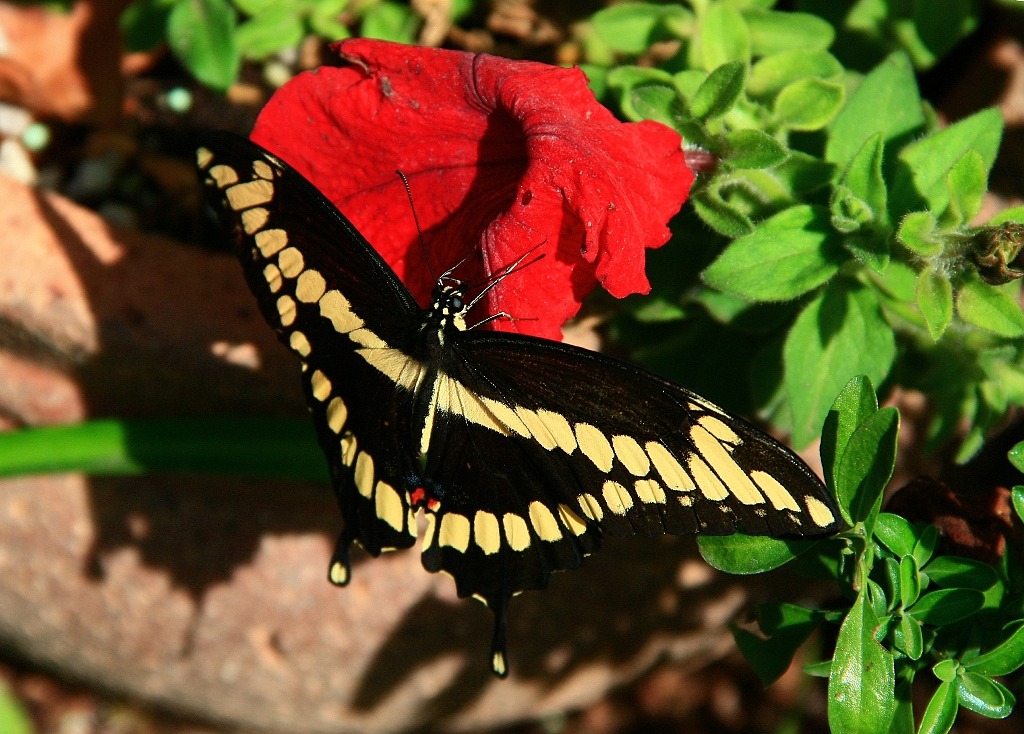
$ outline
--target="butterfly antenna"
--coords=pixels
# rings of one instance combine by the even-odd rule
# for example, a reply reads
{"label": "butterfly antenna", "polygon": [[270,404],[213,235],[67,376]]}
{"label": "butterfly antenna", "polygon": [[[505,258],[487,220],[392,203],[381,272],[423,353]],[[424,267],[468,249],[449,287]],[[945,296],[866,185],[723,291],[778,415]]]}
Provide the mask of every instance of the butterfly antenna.
{"label": "butterfly antenna", "polygon": [[477,303],[491,290],[498,285],[506,278],[515,272],[536,263],[546,257],[543,253],[528,262],[523,262],[534,252],[544,244],[543,242],[526,251],[524,254],[510,264],[504,267],[497,275],[491,276],[488,281],[484,281],[486,285],[470,302],[467,307],[467,311]]}
{"label": "butterfly antenna", "polygon": [[404,172],[400,170],[396,170],[396,174],[400,177],[406,191],[415,226],[417,231],[418,239],[425,263],[433,281],[439,280],[434,275],[434,270],[431,264],[422,231],[416,211],[410,184]]}

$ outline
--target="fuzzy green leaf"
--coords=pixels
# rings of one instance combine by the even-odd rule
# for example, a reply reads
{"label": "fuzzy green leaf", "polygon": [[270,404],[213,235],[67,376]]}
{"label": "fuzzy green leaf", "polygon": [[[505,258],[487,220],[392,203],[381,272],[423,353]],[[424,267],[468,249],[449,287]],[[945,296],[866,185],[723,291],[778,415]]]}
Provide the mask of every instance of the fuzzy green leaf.
{"label": "fuzzy green leaf", "polygon": [[388,0],[384,0],[368,7],[362,16],[361,31],[360,35],[364,37],[409,44],[414,42],[417,31],[421,24],[421,18],[407,6]]}
{"label": "fuzzy green leaf", "polygon": [[780,127],[791,130],[812,131],[825,127],[842,107],[845,96],[845,89],[841,84],[812,77],[808,77],[790,83],[779,92],[773,106],[774,123]]}
{"label": "fuzzy green leaf", "polygon": [[898,157],[901,165],[892,193],[897,211],[909,211],[927,208],[934,212],[943,212],[950,203],[947,180],[950,171],[967,152],[973,149],[980,155],[986,174],[993,164],[1002,135],[1003,119],[998,109],[990,107],[909,145],[900,152]]}
{"label": "fuzzy green leaf", "polygon": [[913,252],[923,257],[929,257],[939,254],[943,249],[943,245],[937,229],[937,222],[934,214],[928,211],[909,212],[902,220],[896,236],[898,241]]}
{"label": "fuzzy green leaf", "polygon": [[952,285],[947,276],[932,270],[925,270],[920,273],[917,286],[916,297],[918,307],[921,312],[933,341],[938,341],[952,320],[953,314],[953,294]]}
{"label": "fuzzy green leaf", "polygon": [[710,192],[701,192],[690,199],[696,213],[711,228],[723,236],[736,238],[747,236],[754,231],[754,225],[748,216],[736,208]]}
{"label": "fuzzy green leaf", "polygon": [[734,168],[761,169],[770,168],[781,164],[787,159],[789,154],[785,146],[772,136],[760,130],[752,129],[746,129],[727,133],[726,140],[729,148],[728,161]]}
{"label": "fuzzy green leaf", "polygon": [[717,68],[730,61],[738,60],[747,63],[750,57],[750,44],[749,31],[741,13],[731,6],[723,3],[710,4],[704,16],[699,31],[698,39],[703,58],[703,67],[708,70]]}
{"label": "fuzzy green leaf", "polygon": [[828,720],[831,731],[846,734],[876,734],[887,731],[895,711],[895,674],[893,656],[874,640],[874,633],[879,621],[867,602],[866,589],[862,589],[840,628],[829,679],[828,692],[829,699]]}
{"label": "fuzzy green leaf", "polygon": [[276,6],[240,24],[236,32],[236,41],[239,51],[245,58],[258,60],[263,59],[284,48],[297,46],[304,36],[303,22],[294,9],[287,6]]}
{"label": "fuzzy green leaf", "polygon": [[887,149],[909,139],[924,128],[925,121],[913,68],[905,54],[898,53],[891,56],[869,73],[851,95],[847,103],[831,124],[825,154],[826,159],[844,168],[867,140],[876,134],[880,135]]}
{"label": "fuzzy green leaf", "polygon": [[757,301],[775,301],[792,299],[815,288],[830,279],[838,270],[841,260],[838,254],[838,243],[829,225],[827,213],[820,208],[804,205],[789,208],[766,220],[752,233],[733,242],[703,273],[704,280],[712,287]]}
{"label": "fuzzy green leaf", "polygon": [[852,378],[858,375],[866,375],[872,383],[878,383],[887,375],[895,357],[895,339],[891,329],[882,317],[874,292],[839,281],[830,284],[821,295],[804,308],[786,338],[784,346],[784,377],[793,420],[793,442],[803,447],[818,436],[823,422],[835,397]]}
{"label": "fuzzy green leaf", "polygon": [[967,278],[959,289],[957,300],[957,310],[961,318],[966,322],[1004,337],[1016,338],[1024,336],[1024,316],[1018,303],[1002,289],[982,282],[978,277]]}
{"label": "fuzzy green leaf", "polygon": [[690,102],[690,113],[701,120],[713,119],[728,112],[742,93],[745,82],[746,68],[745,62],[737,60],[726,63],[710,72],[707,77],[694,94]]}
{"label": "fuzzy green leaf", "polygon": [[751,52],[754,56],[764,56],[790,50],[798,50],[804,53],[822,51],[830,46],[835,36],[835,30],[830,23],[816,15],[798,12],[784,12],[756,9],[748,9],[743,14],[750,32]]}
{"label": "fuzzy green leaf", "polygon": [[949,204],[941,222],[943,226],[954,227],[966,224],[980,211],[983,197],[988,187],[988,168],[978,152],[974,149],[970,150],[954,164],[947,175],[946,186]]}
{"label": "fuzzy green leaf", "polygon": [[677,123],[685,112],[681,99],[673,85],[660,82],[654,82],[633,86],[628,96],[628,111],[624,99],[623,110],[631,120],[653,120],[673,128],[677,127]]}
{"label": "fuzzy green leaf", "polygon": [[[604,43],[616,51],[630,55],[638,55],[644,52],[655,39],[655,32],[663,20],[667,12],[666,6],[652,3],[631,2],[614,5],[596,12],[591,20],[594,31]],[[688,11],[683,11],[683,15],[693,17]],[[684,10],[680,7],[672,10]]]}
{"label": "fuzzy green leaf", "polygon": [[790,50],[766,56],[757,61],[751,69],[747,79],[747,92],[753,97],[770,97],[789,84],[800,79],[811,77],[831,81],[838,81],[842,78],[843,68],[840,62],[832,55],[824,51]]}
{"label": "fuzzy green leaf", "polygon": [[883,224],[887,222],[887,191],[882,168],[884,147],[881,133],[876,133],[867,139],[850,161],[841,179],[841,183],[868,206],[875,220]]}
{"label": "fuzzy green leaf", "polygon": [[173,52],[188,70],[202,83],[215,89],[225,90],[235,81],[240,65],[240,57],[235,40],[237,18],[234,8],[225,0],[179,0],[171,10],[167,20],[167,41]]}

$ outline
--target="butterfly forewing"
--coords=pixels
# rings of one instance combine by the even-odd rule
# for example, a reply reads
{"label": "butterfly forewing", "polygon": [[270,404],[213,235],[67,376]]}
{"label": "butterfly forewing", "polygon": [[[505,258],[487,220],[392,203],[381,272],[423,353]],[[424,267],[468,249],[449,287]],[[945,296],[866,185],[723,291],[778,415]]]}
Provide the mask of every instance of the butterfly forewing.
{"label": "butterfly forewing", "polygon": [[461,596],[476,595],[493,609],[496,619],[492,667],[505,675],[504,630],[508,601],[518,591],[545,587],[552,572],[573,568],[599,547],[602,536],[741,532],[777,536],[818,536],[835,532],[842,525],[837,508],[820,481],[795,455],[765,434],[687,390],[631,365],[588,351],[532,337],[465,329],[464,290],[452,301],[441,293],[429,317],[351,224],[304,177],[253,143],[227,133],[207,136],[198,156],[210,201],[232,233],[247,279],[266,318],[302,361],[304,390],[332,473],[345,524],[330,577],[340,584],[348,581],[347,547],[355,539],[371,553],[414,544],[417,532],[416,510],[424,509],[423,563],[428,570],[450,572]]}
{"label": "butterfly forewing", "polygon": [[[302,361],[304,388],[321,444],[327,456],[345,522],[342,552],[353,538],[375,555],[386,548],[411,546],[416,532],[405,479],[413,468],[409,443],[412,385],[422,375],[404,356],[417,327],[420,311],[409,293],[350,223],[299,174],[251,142],[233,135],[212,133],[205,137],[198,156],[209,201],[231,233],[247,279],[265,318]],[[347,568],[333,568],[332,579],[347,582]]]}

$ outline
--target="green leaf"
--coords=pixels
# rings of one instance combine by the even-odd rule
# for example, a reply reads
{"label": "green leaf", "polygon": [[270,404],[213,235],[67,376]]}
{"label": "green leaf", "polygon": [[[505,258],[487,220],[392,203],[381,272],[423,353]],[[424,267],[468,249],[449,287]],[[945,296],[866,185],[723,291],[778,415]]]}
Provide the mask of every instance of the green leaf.
{"label": "green leaf", "polygon": [[930,700],[922,717],[918,730],[918,734],[946,734],[951,730],[956,718],[958,706],[956,687],[953,683],[944,681],[940,685]]}
{"label": "green leaf", "polygon": [[952,285],[947,276],[934,270],[925,270],[920,273],[917,284],[916,298],[918,307],[921,312],[933,341],[939,340],[953,319],[953,292]]}
{"label": "green leaf", "polygon": [[946,179],[946,186],[949,205],[941,223],[944,227],[955,227],[966,224],[980,211],[983,197],[988,188],[988,168],[977,151],[972,149],[957,161],[948,172]]}
{"label": "green leaf", "polygon": [[989,565],[972,559],[955,556],[939,556],[925,566],[924,572],[933,583],[943,588],[967,588],[986,591],[996,584],[998,580],[995,570]]}
{"label": "green leaf", "polygon": [[703,68],[709,70],[717,68],[728,62],[737,60],[747,64],[750,57],[750,41],[748,28],[740,12],[734,8],[724,3],[717,3],[709,6],[701,22],[698,37],[699,45],[703,58]]}
{"label": "green leaf", "polygon": [[762,169],[774,167],[782,163],[787,159],[789,154],[785,146],[772,136],[760,130],[752,129],[744,129],[727,133],[726,138],[729,151],[727,160],[734,167],[740,169]]}
{"label": "green leaf", "polygon": [[139,52],[152,50],[167,37],[167,22],[170,11],[173,6],[172,0],[136,0],[121,13],[119,24],[126,51]]}
{"label": "green leaf", "polygon": [[332,41],[344,39],[350,36],[349,29],[341,20],[342,13],[349,4],[349,0],[316,0],[309,16],[309,24],[312,31],[323,38]]}
{"label": "green leaf", "polygon": [[927,258],[941,253],[944,248],[942,235],[937,231],[937,222],[934,214],[928,211],[910,212],[903,218],[896,236],[899,242],[916,254]]}
{"label": "green leaf", "polygon": [[704,280],[713,287],[757,301],[771,301],[792,299],[817,287],[832,277],[839,269],[838,244],[828,224],[827,213],[821,208],[803,205],[789,208],[764,221],[754,232],[733,242],[703,273]]}
{"label": "green leaf", "polygon": [[235,81],[240,65],[240,57],[235,41],[236,13],[226,0],[178,0],[170,12],[167,22],[167,38],[170,48],[192,75],[204,84],[218,90],[225,90]]}
{"label": "green leaf", "polygon": [[690,198],[695,211],[704,222],[715,231],[727,237],[742,237],[748,235],[754,231],[754,226],[749,218],[735,207],[726,202],[719,196],[712,195],[711,192],[701,192]]}
{"label": "green leaf", "polygon": [[900,604],[905,608],[912,606],[919,598],[922,590],[920,572],[916,559],[911,554],[901,558],[899,562],[900,590]]}
{"label": "green leaf", "polygon": [[1012,503],[1016,513],[1019,518],[1024,522],[1024,486],[1017,485],[1012,490]]}
{"label": "green leaf", "polygon": [[710,72],[707,77],[694,94],[690,102],[690,113],[699,119],[706,120],[722,116],[730,110],[742,93],[745,81],[746,63],[738,60],[725,63]]}
{"label": "green leaf", "polygon": [[1015,696],[1004,686],[983,675],[972,672],[961,672],[957,679],[957,692],[959,703],[970,710],[987,717],[1000,719],[1009,716],[1015,704]]}
{"label": "green leaf", "polygon": [[82,472],[99,475],[117,475],[165,472],[188,473],[222,473],[255,476],[277,476],[301,480],[328,481],[326,467],[308,420],[240,418],[191,418],[123,421],[101,420],[75,425],[24,429],[0,434],[0,477],[45,473]]}
{"label": "green leaf", "polygon": [[955,681],[960,669],[958,661],[954,659],[945,659],[938,662],[932,667],[932,671],[939,680],[945,682],[951,682]]}
{"label": "green leaf", "polygon": [[866,203],[872,215],[871,218],[883,224],[888,221],[887,210],[887,192],[882,167],[884,146],[881,134],[877,133],[867,139],[851,159],[840,181],[855,196]]}
{"label": "green leaf", "polygon": [[594,30],[603,42],[619,53],[631,55],[638,55],[644,52],[655,39],[654,35],[665,13],[665,7],[654,3],[631,2],[618,4],[598,11],[592,17],[591,22]]}
{"label": "green leaf", "polygon": [[961,318],[966,322],[1004,337],[1015,338],[1024,336],[1024,314],[1017,302],[1002,289],[986,284],[977,277],[968,278],[961,284],[957,297],[957,310]]}
{"label": "green leaf", "polygon": [[912,554],[919,567],[923,566],[931,560],[934,555],[939,543],[939,534],[937,528],[933,525],[924,525],[919,534],[918,540],[914,547]]}
{"label": "green leaf", "polygon": [[914,4],[913,27],[921,48],[917,61],[923,69],[940,59],[958,43],[960,39],[969,34],[977,27],[979,20],[976,4],[973,0],[928,0],[928,2]]}
{"label": "green leaf", "polygon": [[800,314],[786,338],[783,351],[785,383],[793,420],[793,442],[799,446],[805,446],[817,436],[832,402],[851,378],[863,374],[873,383],[878,383],[887,375],[895,358],[896,348],[893,332],[883,318],[874,291],[839,280],[829,284],[820,296],[809,303]]}
{"label": "green leaf", "polygon": [[304,33],[303,21],[293,9],[281,4],[242,23],[238,28],[236,34],[236,41],[239,51],[243,57],[256,60],[263,59],[284,48],[297,46],[302,40]]}
{"label": "green leaf", "polygon": [[861,82],[831,125],[825,152],[826,160],[845,167],[867,140],[878,133],[888,151],[907,140],[924,128],[925,122],[913,68],[905,54],[899,53],[891,56],[869,73]]}
{"label": "green leaf", "polygon": [[898,558],[910,556],[917,541],[917,534],[909,521],[898,515],[883,512],[877,516],[873,531],[875,537]]}
{"label": "green leaf", "polygon": [[623,111],[629,119],[636,121],[645,119],[659,122],[673,128],[677,128],[677,122],[683,115],[685,111],[678,93],[673,85],[660,82],[635,85],[631,89],[628,96],[629,105],[623,104]]}
{"label": "green leaf", "polygon": [[891,477],[895,463],[896,447],[899,423],[899,414],[893,407],[882,408],[857,428],[851,437],[846,450],[841,457],[837,474],[836,493],[841,506],[850,508],[851,521],[868,521],[872,525],[886,485]]}
{"label": "green leaf", "polygon": [[765,639],[743,629],[735,629],[734,635],[738,648],[754,669],[764,685],[768,686],[786,672],[796,652],[817,627],[821,617],[821,613],[793,605],[759,605],[758,618],[761,631],[770,637]]}
{"label": "green leaf", "polygon": [[996,226],[1010,222],[1024,223],[1024,206],[1019,206],[1009,208],[999,212],[990,219],[987,224],[989,226]]}
{"label": "green leaf", "polygon": [[986,172],[991,168],[998,150],[1003,128],[1003,119],[998,109],[990,107],[906,146],[897,156],[901,165],[893,190],[893,198],[901,212],[927,208],[934,212],[943,212],[950,203],[946,179],[958,161],[970,150],[975,150],[980,156]]}
{"label": "green leaf", "polygon": [[909,610],[910,614],[923,623],[938,626],[944,626],[965,618],[979,611],[984,605],[984,595],[979,591],[972,589],[942,589],[925,595]]}
{"label": "green leaf", "polygon": [[1020,472],[1024,473],[1024,441],[1021,441],[1013,446],[1008,453],[1008,459],[1013,466]]}
{"label": "green leaf", "polygon": [[751,69],[747,79],[747,93],[754,97],[770,97],[789,84],[800,79],[812,77],[830,81],[838,81],[842,79],[843,68],[840,62],[832,55],[824,51],[790,50],[766,56],[755,63]]}
{"label": "green leaf", "polygon": [[825,127],[842,107],[845,96],[845,89],[841,84],[812,77],[807,77],[790,83],[779,92],[773,106],[773,120],[776,125],[789,130],[812,131]]}
{"label": "green leaf", "polygon": [[0,683],[0,732],[7,734],[33,734],[34,728],[29,717],[17,699],[4,683]]}
{"label": "green leaf", "polygon": [[1009,675],[1024,666],[1024,624],[1018,622],[1012,633],[1000,644],[991,650],[963,664],[964,669],[987,676],[1000,676]]}
{"label": "green leaf", "polygon": [[866,590],[862,589],[841,626],[839,632],[828,685],[828,723],[831,731],[846,734],[876,734],[887,731],[895,712],[895,674],[893,656],[874,640],[874,634],[878,621],[866,599]]}
{"label": "green leaf", "polygon": [[699,552],[708,564],[721,571],[736,575],[747,575],[763,573],[778,568],[807,550],[817,542],[812,540],[779,539],[762,536],[749,536],[737,534],[726,536],[699,535],[697,539]]}
{"label": "green leaf", "polygon": [[922,625],[917,620],[908,615],[902,615],[894,631],[894,646],[912,660],[919,660],[923,654],[924,648]]}
{"label": "green leaf", "polygon": [[850,379],[839,394],[830,409],[822,431],[821,454],[824,475],[831,489],[836,486],[836,469],[840,458],[846,450],[849,440],[858,427],[877,412],[878,406],[874,388],[869,379],[861,374]]}
{"label": "green leaf", "polygon": [[764,56],[790,50],[798,50],[804,53],[823,51],[831,45],[836,32],[830,23],[816,15],[798,12],[784,12],[756,9],[751,9],[742,13],[749,29],[752,56]]}
{"label": "green leaf", "polygon": [[368,7],[362,16],[361,33],[364,37],[409,44],[416,40],[416,34],[421,23],[420,17],[407,6],[388,0],[384,0]]}

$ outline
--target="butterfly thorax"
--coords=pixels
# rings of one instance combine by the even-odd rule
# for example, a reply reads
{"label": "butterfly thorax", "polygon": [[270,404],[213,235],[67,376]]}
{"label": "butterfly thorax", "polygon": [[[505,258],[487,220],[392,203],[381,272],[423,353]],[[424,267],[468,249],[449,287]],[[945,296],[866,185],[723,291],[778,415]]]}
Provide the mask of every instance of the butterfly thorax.
{"label": "butterfly thorax", "polygon": [[465,296],[465,288],[461,283],[449,284],[441,280],[432,293],[432,304],[425,313],[420,328],[420,346],[429,358],[436,358],[444,344],[446,335],[456,331],[465,331],[467,327],[465,317],[470,305]]}

